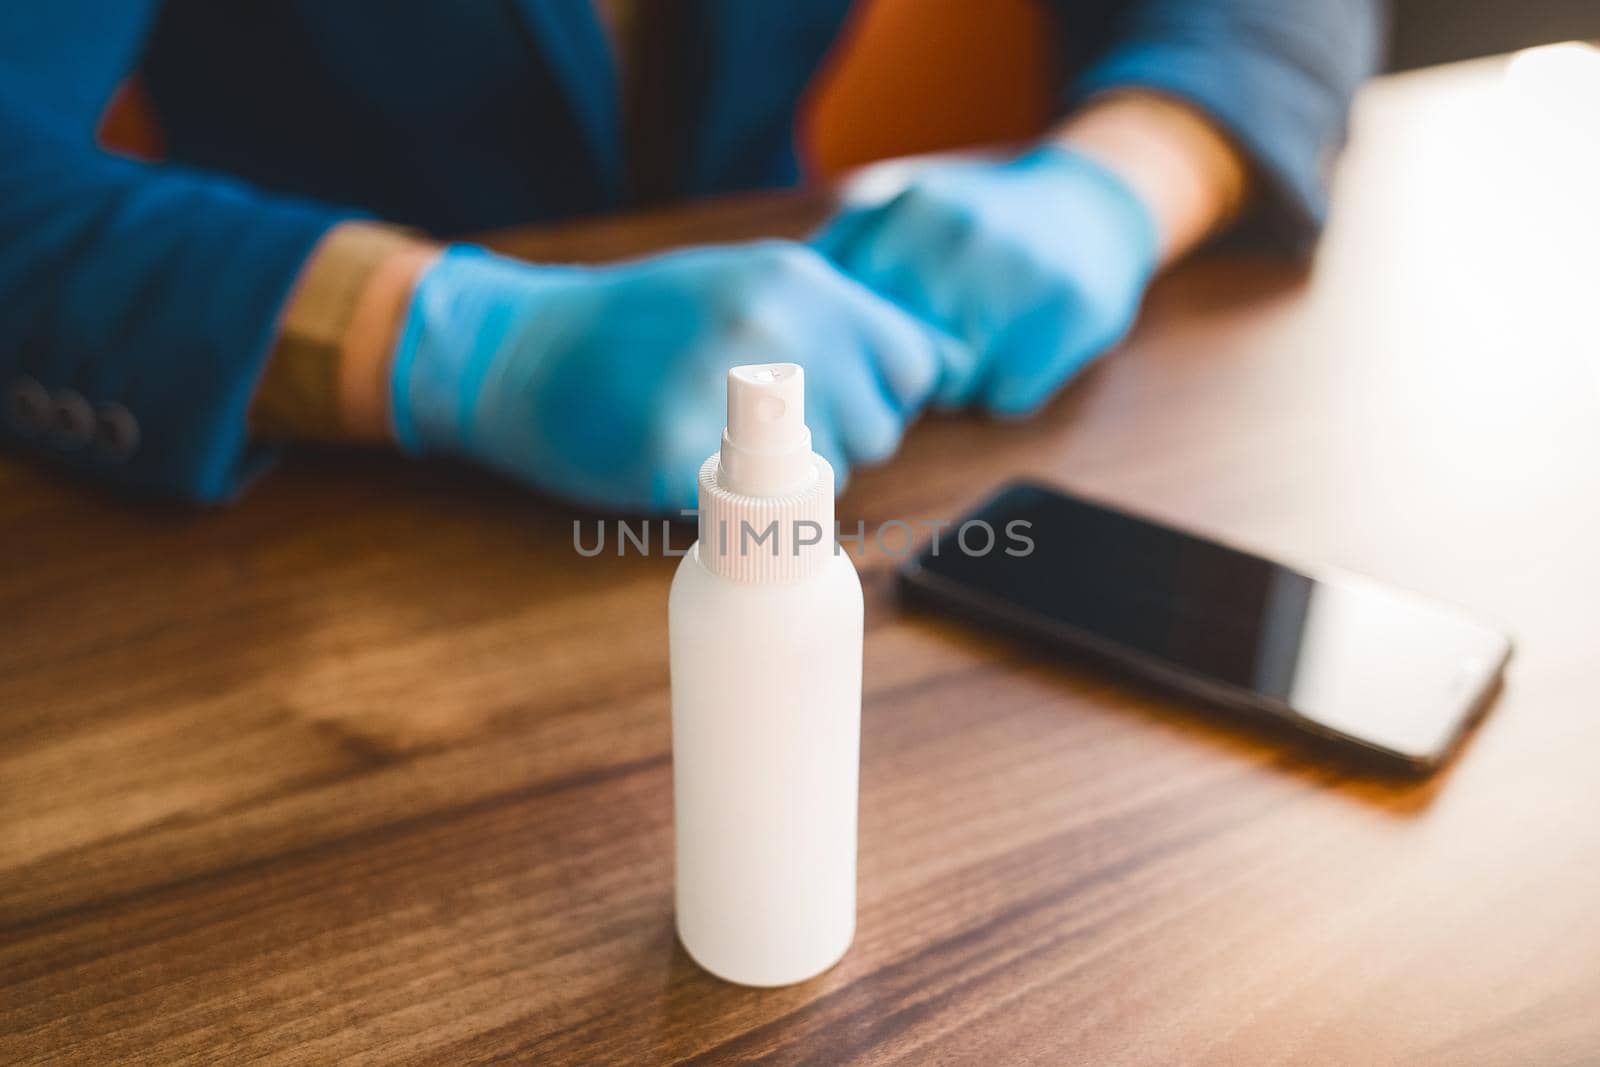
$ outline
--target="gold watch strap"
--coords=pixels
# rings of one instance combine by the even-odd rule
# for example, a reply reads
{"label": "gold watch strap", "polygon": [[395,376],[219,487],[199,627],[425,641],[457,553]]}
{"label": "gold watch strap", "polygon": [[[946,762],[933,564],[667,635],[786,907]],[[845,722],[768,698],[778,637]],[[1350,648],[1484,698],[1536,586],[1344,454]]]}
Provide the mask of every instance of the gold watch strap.
{"label": "gold watch strap", "polygon": [[250,411],[253,429],[263,437],[334,440],[348,436],[341,413],[340,378],[342,346],[361,295],[379,267],[390,256],[416,244],[416,238],[403,229],[364,222],[348,222],[330,231],[308,262],[284,312],[277,341]]}

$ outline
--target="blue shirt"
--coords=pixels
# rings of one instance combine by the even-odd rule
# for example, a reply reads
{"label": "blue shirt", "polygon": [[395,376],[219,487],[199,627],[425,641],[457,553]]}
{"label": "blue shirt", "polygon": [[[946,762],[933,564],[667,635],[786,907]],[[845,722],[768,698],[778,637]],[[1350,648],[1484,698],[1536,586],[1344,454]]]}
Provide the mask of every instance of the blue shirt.
{"label": "blue shirt", "polygon": [[[372,215],[443,235],[624,207],[625,184],[613,54],[591,4],[582,0],[389,0],[381,5],[335,0],[56,0],[0,5],[0,392],[0,439],[108,481],[204,502],[229,499],[269,455],[247,432],[246,414],[288,292],[320,235],[346,217]],[[1379,50],[1380,0],[1060,0],[1065,66],[1062,107],[1101,90],[1137,86],[1174,94],[1205,110],[1249,153],[1266,193],[1262,224],[1291,248],[1306,247],[1324,215],[1326,166],[1342,141],[1350,99]],[[791,184],[799,177],[792,130],[800,98],[838,35],[851,0],[678,0],[693,28],[681,194],[696,195]],[[162,120],[170,161],[156,166],[109,155],[95,147],[95,129],[116,87],[135,69],[143,75]]]}

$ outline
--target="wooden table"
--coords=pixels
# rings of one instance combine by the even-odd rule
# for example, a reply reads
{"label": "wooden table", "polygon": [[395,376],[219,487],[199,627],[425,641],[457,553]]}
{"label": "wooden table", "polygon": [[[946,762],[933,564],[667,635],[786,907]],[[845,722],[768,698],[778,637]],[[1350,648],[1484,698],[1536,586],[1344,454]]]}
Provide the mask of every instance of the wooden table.
{"label": "wooden table", "polygon": [[[570,510],[460,468],[333,452],[294,459],[227,513],[201,514],[114,500],[12,459],[0,473],[0,1063],[657,1062],[1136,1063],[1574,1063],[1600,1060],[1600,356],[1596,148],[1562,131],[1539,63],[1510,80],[1500,60],[1381,81],[1363,99],[1330,230],[1309,275],[1268,260],[1215,255],[1159,284],[1135,337],[1034,422],[927,418],[892,464],[859,477],[840,504],[844,522],[951,517],[1007,476],[1033,474],[1287,557],[1342,566],[1454,600],[1507,621],[1520,641],[1502,698],[1454,766],[1428,782],[1377,777],[1294,741],[896,607],[886,557],[863,560],[868,609],[858,938],[840,966],[802,987],[760,992],[727,986],[699,972],[673,940],[665,605],[674,559],[575,555]],[[820,206],[781,198],[619,222],[597,249],[560,232],[509,235],[504,246],[530,255],[621,255],[668,243],[804,229]]]}

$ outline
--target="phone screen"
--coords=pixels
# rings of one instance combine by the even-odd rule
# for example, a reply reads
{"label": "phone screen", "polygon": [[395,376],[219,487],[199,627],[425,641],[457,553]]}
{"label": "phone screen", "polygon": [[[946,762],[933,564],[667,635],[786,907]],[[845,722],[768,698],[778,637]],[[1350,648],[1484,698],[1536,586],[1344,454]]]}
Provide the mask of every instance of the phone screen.
{"label": "phone screen", "polygon": [[1303,724],[1421,764],[1433,763],[1446,753],[1496,680],[1511,647],[1504,635],[1452,608],[1354,576],[1314,577],[1299,570],[1041,486],[1017,485],[1004,490],[960,525],[981,521],[994,533],[962,537],[959,526],[930,544],[905,568],[905,582],[927,597],[1124,662],[1167,681],[1302,720]]}

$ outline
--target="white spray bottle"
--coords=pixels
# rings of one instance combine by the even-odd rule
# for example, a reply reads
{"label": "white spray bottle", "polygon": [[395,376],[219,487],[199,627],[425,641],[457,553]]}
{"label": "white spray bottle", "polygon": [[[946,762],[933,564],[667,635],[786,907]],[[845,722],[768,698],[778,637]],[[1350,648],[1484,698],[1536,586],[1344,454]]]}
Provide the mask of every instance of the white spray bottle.
{"label": "white spray bottle", "polygon": [[775,986],[803,981],[829,968],[844,954],[854,935],[863,612],[862,587],[849,556],[835,547],[833,471],[812,448],[804,417],[804,375],[797,364],[734,367],[728,374],[728,420],[719,453],[708,458],[699,476],[699,539],[680,562],[671,590],[669,608],[678,935],[687,952],[709,972],[742,985]]}

